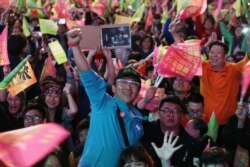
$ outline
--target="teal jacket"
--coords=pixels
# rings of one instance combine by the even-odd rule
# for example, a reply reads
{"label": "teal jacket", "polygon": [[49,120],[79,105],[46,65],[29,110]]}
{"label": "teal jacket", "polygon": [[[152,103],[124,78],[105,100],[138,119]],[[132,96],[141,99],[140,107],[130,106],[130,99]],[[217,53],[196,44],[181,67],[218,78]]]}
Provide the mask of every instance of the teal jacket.
{"label": "teal jacket", "polygon": [[80,78],[84,85],[91,104],[90,126],[83,153],[80,161],[78,167],[116,167],[121,152],[125,147],[124,141],[118,119],[116,112],[118,105],[120,110],[123,114],[123,119],[128,138],[130,145],[137,144],[139,140],[142,136],[144,131],[143,130],[142,123],[143,117],[139,111],[132,107],[129,108],[127,104],[121,100],[115,97],[109,96],[106,92],[106,84],[104,80],[99,76],[91,70],[84,72],[80,72]]}

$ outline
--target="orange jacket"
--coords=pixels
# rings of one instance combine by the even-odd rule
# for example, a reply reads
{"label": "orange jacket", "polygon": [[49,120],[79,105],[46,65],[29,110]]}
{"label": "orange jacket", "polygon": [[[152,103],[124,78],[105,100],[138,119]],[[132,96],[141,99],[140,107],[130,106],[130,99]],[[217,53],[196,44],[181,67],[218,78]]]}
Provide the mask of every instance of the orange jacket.
{"label": "orange jacket", "polygon": [[203,72],[202,76],[200,78],[200,92],[204,96],[205,104],[204,113],[209,119],[213,111],[216,113],[217,118],[220,125],[226,124],[229,118],[234,114],[236,110],[239,90],[240,85],[241,81],[242,68],[244,64],[246,64],[249,59],[247,55],[245,58],[239,62],[234,64],[226,64],[221,70],[217,72],[212,70],[210,61],[203,62],[202,68]]}

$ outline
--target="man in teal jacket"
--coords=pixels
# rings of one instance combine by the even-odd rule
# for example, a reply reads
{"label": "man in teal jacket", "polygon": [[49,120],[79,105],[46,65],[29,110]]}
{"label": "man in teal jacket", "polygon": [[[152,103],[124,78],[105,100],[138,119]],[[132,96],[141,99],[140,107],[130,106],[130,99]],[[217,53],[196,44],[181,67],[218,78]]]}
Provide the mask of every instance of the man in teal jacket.
{"label": "man in teal jacket", "polygon": [[[143,118],[139,111],[132,107],[132,102],[138,95],[141,85],[140,75],[136,71],[131,68],[125,68],[120,70],[115,78],[115,82],[112,88],[116,97],[109,96],[106,92],[106,82],[92,70],[89,65],[79,46],[80,36],[80,30],[75,29],[68,32],[68,44],[72,49],[75,61],[78,69],[80,73],[80,77],[84,85],[91,104],[90,126],[86,142],[82,156],[78,166],[81,167],[115,167],[119,158],[121,152],[126,146],[119,121],[118,116],[122,118],[122,122],[124,122],[125,131],[128,139],[128,145],[132,145],[136,144],[143,134],[143,128],[141,124]],[[118,109],[121,111],[117,114]]]}

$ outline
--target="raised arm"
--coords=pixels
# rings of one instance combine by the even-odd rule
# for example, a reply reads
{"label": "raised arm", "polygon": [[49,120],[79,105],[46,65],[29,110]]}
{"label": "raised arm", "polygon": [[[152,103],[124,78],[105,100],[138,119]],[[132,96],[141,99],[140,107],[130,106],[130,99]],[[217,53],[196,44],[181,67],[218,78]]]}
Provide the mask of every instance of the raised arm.
{"label": "raised arm", "polygon": [[175,145],[177,142],[179,138],[179,136],[176,136],[174,140],[173,137],[173,132],[169,133],[170,132],[166,131],[164,138],[163,144],[161,148],[159,148],[154,144],[156,143],[151,143],[154,149],[158,156],[161,160],[162,167],[171,167],[171,162],[170,160],[175,151],[176,151],[182,147],[184,145],[180,145],[175,147]]}
{"label": "raised arm", "polygon": [[71,91],[71,86],[72,88],[71,84],[67,83],[66,84],[63,90],[67,98],[69,107],[69,111],[67,112],[67,116],[72,119],[73,119],[77,112],[78,112],[78,108],[76,103],[75,102],[75,101],[72,96]]}
{"label": "raised arm", "polygon": [[84,71],[86,71],[90,69],[90,65],[89,65],[87,60],[84,54],[81,50],[79,44],[81,37],[80,29],[73,29],[69,31],[68,31],[67,35],[68,39],[68,45],[71,47],[75,61],[77,67],[79,72]]}
{"label": "raised arm", "polygon": [[103,48],[103,53],[107,61],[106,71],[108,75],[107,80],[107,82],[111,85],[113,85],[115,78],[115,69],[112,58],[110,49],[106,48]]}

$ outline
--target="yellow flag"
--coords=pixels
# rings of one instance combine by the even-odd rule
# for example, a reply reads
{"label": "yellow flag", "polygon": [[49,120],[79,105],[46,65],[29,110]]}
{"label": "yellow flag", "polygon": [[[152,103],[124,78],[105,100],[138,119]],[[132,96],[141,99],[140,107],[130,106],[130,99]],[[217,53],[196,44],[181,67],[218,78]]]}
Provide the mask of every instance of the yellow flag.
{"label": "yellow flag", "polygon": [[55,42],[51,42],[48,44],[51,51],[54,57],[58,64],[61,64],[67,62],[67,59],[66,54],[62,47],[58,41],[53,41]]}
{"label": "yellow flag", "polygon": [[234,9],[236,13],[236,17],[242,16],[241,15],[241,0],[236,0],[233,5],[232,8]]}
{"label": "yellow flag", "polygon": [[145,5],[143,3],[136,11],[132,17],[133,20],[137,22],[139,22],[141,19],[143,15],[145,9]]}
{"label": "yellow flag", "polygon": [[28,87],[37,82],[37,80],[32,69],[30,64],[28,60],[24,66],[23,66],[12,80],[8,86],[7,88],[8,90],[11,94],[13,96],[17,95],[19,93],[24,90]]}
{"label": "yellow flag", "polygon": [[42,34],[49,34],[56,35],[58,30],[58,26],[57,25],[53,20],[43,19],[39,19],[39,23]]}
{"label": "yellow flag", "polygon": [[28,23],[26,19],[25,18],[24,16],[23,19],[22,27],[24,35],[27,37],[31,35]]}
{"label": "yellow flag", "polygon": [[115,15],[115,23],[113,24],[132,24],[133,20],[132,18],[124,16],[119,15]]}

